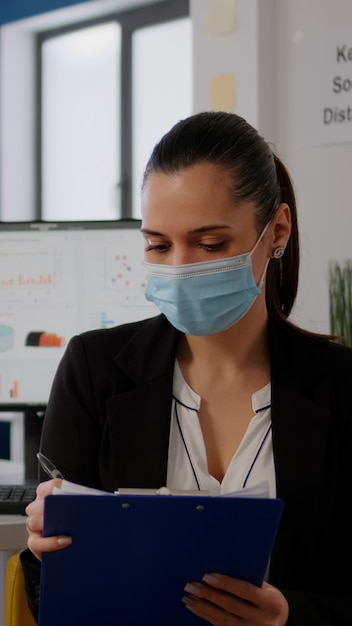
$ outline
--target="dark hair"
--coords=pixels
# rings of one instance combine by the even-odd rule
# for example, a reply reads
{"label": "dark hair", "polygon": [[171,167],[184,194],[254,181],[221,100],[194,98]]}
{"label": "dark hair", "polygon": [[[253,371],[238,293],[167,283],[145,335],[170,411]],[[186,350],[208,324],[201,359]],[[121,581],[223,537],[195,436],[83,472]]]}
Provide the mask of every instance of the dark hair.
{"label": "dark hair", "polygon": [[151,172],[174,173],[198,163],[212,163],[232,173],[233,181],[232,195],[235,202],[244,201],[253,201],[256,207],[258,234],[271,219],[280,203],[285,202],[290,206],[292,225],[291,233],[283,258],[273,259],[269,263],[266,280],[266,299],[268,311],[283,319],[287,319],[295,300],[298,286],[299,262],[299,244],[296,202],[292,183],[286,168],[270,146],[257,131],[241,117],[231,113],[210,111],[196,114],[178,122],[161,139],[155,146],[145,169],[142,187]]}

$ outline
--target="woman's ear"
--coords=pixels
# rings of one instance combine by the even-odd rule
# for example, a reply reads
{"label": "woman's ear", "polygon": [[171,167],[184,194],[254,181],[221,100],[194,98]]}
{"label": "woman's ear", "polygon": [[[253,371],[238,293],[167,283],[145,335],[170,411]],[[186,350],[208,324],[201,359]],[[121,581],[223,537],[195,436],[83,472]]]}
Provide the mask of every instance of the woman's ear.
{"label": "woman's ear", "polygon": [[276,249],[281,248],[285,249],[290,236],[291,230],[291,214],[290,209],[287,203],[281,203],[277,208],[274,216],[272,222],[272,231],[273,235],[272,242],[272,255],[273,257]]}

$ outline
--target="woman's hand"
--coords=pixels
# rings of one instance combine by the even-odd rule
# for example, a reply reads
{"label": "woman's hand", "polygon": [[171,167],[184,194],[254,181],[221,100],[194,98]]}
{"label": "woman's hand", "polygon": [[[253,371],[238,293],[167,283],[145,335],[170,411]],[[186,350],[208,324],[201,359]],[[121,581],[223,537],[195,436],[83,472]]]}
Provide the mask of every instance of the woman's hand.
{"label": "woman's hand", "polygon": [[28,505],[25,510],[28,517],[26,523],[28,535],[27,546],[38,559],[41,560],[42,552],[47,552],[61,549],[69,545],[72,541],[70,537],[66,536],[61,536],[43,537],[44,507],[44,499],[47,495],[52,494],[54,487],[60,487],[62,479],[52,479],[39,484],[36,491],[36,499]]}
{"label": "woman's hand", "polygon": [[206,574],[201,583],[187,583],[185,590],[189,595],[184,596],[182,600],[188,609],[214,626],[262,626],[286,626],[289,613],[288,602],[278,589],[266,583],[260,588],[245,581],[218,574]]}

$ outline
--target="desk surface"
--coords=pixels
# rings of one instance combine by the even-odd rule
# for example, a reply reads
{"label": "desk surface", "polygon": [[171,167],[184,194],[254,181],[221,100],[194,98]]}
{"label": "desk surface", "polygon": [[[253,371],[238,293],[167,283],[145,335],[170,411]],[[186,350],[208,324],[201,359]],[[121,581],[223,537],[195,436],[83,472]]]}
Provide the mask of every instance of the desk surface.
{"label": "desk surface", "polygon": [[21,549],[26,547],[27,538],[26,523],[27,517],[20,515],[0,515],[0,551]]}

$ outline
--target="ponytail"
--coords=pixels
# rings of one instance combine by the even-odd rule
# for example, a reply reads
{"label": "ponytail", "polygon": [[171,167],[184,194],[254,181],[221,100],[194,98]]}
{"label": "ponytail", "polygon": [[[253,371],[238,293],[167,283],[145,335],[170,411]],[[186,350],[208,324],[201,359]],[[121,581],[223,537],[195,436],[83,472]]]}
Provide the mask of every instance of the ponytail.
{"label": "ponytail", "polygon": [[266,301],[268,309],[274,315],[283,319],[287,319],[291,311],[297,295],[299,271],[300,255],[296,200],[292,182],[289,174],[286,168],[278,156],[274,154],[274,158],[276,169],[278,183],[280,191],[280,203],[287,203],[290,209],[291,215],[291,233],[283,257],[277,260],[273,259],[269,264],[266,283]]}

